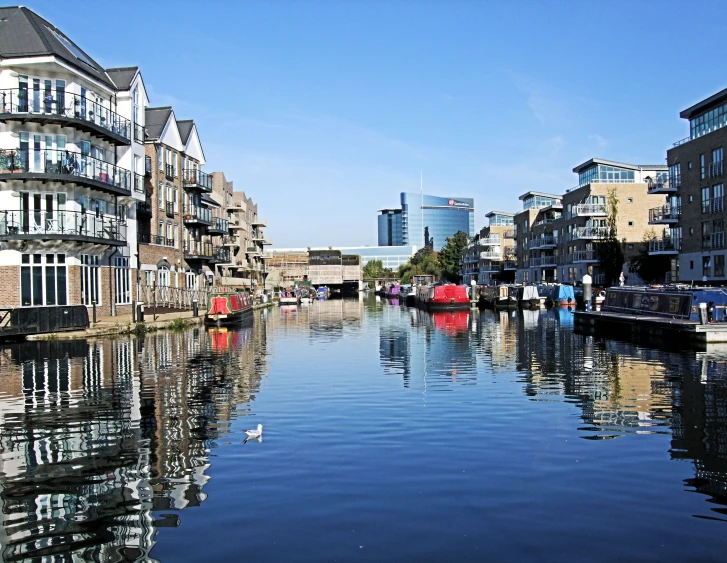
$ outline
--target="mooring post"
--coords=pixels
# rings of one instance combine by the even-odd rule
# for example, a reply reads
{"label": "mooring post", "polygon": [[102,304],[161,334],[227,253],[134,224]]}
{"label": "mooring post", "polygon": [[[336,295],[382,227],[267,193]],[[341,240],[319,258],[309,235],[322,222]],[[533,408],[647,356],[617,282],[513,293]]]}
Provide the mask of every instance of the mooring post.
{"label": "mooring post", "polygon": [[583,289],[583,296],[585,308],[586,311],[592,311],[592,279],[590,275],[586,274],[582,277]]}
{"label": "mooring post", "polygon": [[97,304],[96,300],[94,300],[92,301],[93,311],[93,323],[96,324],[97,322]]}
{"label": "mooring post", "polygon": [[198,302],[197,298],[194,298],[192,304],[193,302],[193,317],[198,317]]}

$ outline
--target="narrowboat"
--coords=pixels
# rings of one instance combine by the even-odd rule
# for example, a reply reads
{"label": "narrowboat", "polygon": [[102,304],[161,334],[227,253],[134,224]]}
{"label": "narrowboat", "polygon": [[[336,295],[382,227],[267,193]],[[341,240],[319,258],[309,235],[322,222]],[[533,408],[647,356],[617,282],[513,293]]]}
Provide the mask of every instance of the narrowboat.
{"label": "narrowboat", "polygon": [[565,307],[575,307],[576,301],[573,286],[560,284],[546,284],[542,285],[538,285],[538,291],[541,296],[545,297],[545,302],[546,306]]}
{"label": "narrowboat", "polygon": [[385,294],[387,298],[394,299],[394,298],[398,299],[400,295],[401,289],[401,285],[397,284],[391,284],[386,290]]}
{"label": "narrowboat", "polygon": [[517,285],[511,285],[508,289],[509,295],[515,299],[519,307],[535,309],[540,307],[540,298],[536,286],[532,285],[523,286]]}
{"label": "narrowboat", "polygon": [[442,285],[426,285],[417,288],[415,303],[417,306],[430,311],[446,311],[469,310],[470,304],[466,286],[450,284],[444,284]]}
{"label": "narrowboat", "polygon": [[633,315],[663,317],[674,319],[697,322],[727,322],[727,288],[692,287],[684,285],[676,284],[668,286],[646,287],[613,287],[606,290],[605,300],[601,308],[602,312],[621,313]]}
{"label": "narrowboat", "polygon": [[208,308],[204,320],[206,325],[213,326],[218,326],[238,324],[246,318],[250,317],[253,309],[253,301],[250,295],[246,292],[238,292],[230,290],[223,289],[209,293],[208,300]]}
{"label": "narrowboat", "polygon": [[326,286],[322,286],[317,288],[317,296],[319,300],[322,299],[326,299],[331,296],[330,295],[330,289]]}
{"label": "narrowboat", "polygon": [[416,290],[413,286],[409,285],[403,285],[400,293],[400,297],[406,306],[414,306],[416,299]]}
{"label": "narrowboat", "polygon": [[480,288],[478,305],[482,308],[500,309],[517,308],[517,299],[509,294],[509,286],[505,285],[500,285],[498,286],[485,286]]}

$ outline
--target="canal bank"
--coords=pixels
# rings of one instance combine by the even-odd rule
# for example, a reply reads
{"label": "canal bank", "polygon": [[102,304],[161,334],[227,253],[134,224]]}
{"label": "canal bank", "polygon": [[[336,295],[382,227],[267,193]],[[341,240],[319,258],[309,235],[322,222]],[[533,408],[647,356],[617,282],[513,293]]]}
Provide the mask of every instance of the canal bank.
{"label": "canal bank", "polygon": [[[131,315],[107,316],[99,317],[96,323],[91,322],[89,327],[83,330],[78,330],[28,335],[25,339],[29,341],[46,340],[74,340],[88,338],[99,338],[130,334],[141,334],[170,329],[177,330],[203,324],[204,320],[204,314],[193,315],[193,311],[182,311],[154,315],[146,314],[144,322],[133,323]],[[270,301],[266,303],[255,304],[252,309],[256,310],[275,306],[276,301]]]}

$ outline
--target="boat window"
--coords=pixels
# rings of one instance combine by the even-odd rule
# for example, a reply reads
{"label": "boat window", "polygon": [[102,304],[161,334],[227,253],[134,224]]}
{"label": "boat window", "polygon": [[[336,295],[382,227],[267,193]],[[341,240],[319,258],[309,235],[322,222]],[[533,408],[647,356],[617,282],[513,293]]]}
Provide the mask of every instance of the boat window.
{"label": "boat window", "polygon": [[680,297],[671,297],[669,298],[668,307],[668,312],[673,314],[675,313],[679,313],[680,307],[680,301],[681,301]]}
{"label": "boat window", "polygon": [[650,295],[649,309],[652,311],[658,311],[659,309],[659,296],[657,295],[652,295],[651,297]]}

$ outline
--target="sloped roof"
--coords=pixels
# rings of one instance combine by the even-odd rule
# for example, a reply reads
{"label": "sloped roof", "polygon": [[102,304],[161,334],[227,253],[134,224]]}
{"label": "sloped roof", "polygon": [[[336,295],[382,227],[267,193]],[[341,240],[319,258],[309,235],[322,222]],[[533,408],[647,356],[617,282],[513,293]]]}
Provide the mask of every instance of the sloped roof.
{"label": "sloped roof", "polygon": [[139,69],[136,65],[132,67],[128,67],[108,69],[106,71],[107,74],[111,79],[119,90],[127,90],[129,89],[134,78]]}
{"label": "sloped roof", "polygon": [[177,124],[183,144],[187,144],[190,135],[194,125],[194,120],[178,120]]}
{"label": "sloped roof", "polygon": [[0,7],[0,57],[5,58],[44,56],[55,56],[63,60],[80,71],[85,73],[111,88],[115,88],[114,84],[109,78],[103,68],[60,30],[31,10],[22,6]]}
{"label": "sloped roof", "polygon": [[166,107],[152,108],[146,108],[145,113],[145,124],[146,138],[150,140],[158,140],[162,133],[172,111],[171,105]]}

